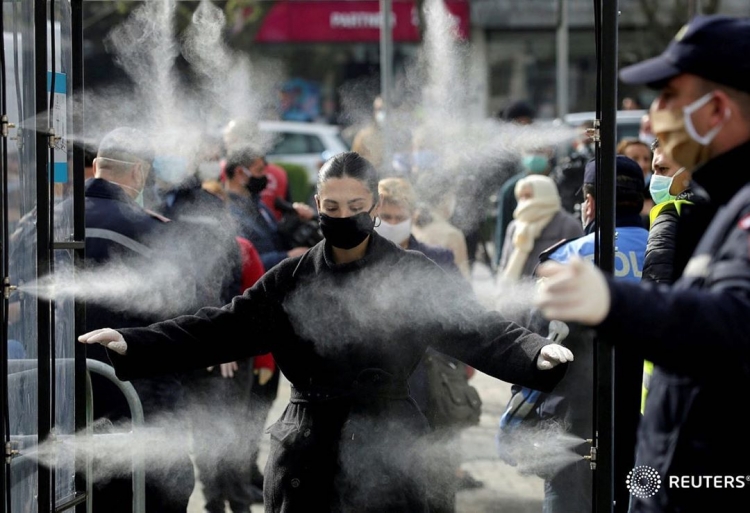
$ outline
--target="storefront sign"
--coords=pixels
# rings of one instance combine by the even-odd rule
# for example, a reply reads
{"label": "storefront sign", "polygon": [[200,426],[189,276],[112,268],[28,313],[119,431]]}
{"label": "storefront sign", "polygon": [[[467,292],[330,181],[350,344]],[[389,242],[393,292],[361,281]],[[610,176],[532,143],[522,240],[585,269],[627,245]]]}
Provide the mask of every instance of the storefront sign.
{"label": "storefront sign", "polygon": [[[283,0],[277,2],[268,13],[256,38],[257,42],[270,43],[287,42],[379,42],[381,21],[379,1],[299,1]],[[392,4],[392,18],[393,38],[394,42],[420,42],[419,19],[416,2],[408,0],[404,1],[394,0]],[[470,15],[468,1],[449,0],[444,3],[454,19],[458,36],[462,39],[468,39]]]}

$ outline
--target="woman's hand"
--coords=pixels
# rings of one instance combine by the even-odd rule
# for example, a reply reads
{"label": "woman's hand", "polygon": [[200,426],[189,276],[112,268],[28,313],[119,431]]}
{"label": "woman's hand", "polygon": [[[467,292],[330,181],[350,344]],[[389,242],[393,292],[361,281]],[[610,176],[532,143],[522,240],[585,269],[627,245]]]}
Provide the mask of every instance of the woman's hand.
{"label": "woman's hand", "polygon": [[82,343],[91,344],[98,343],[111,350],[121,355],[125,355],[127,351],[127,343],[119,332],[110,328],[104,328],[92,331],[79,336],[78,341]]}
{"label": "woman's hand", "polygon": [[564,346],[557,344],[550,344],[543,346],[537,359],[537,368],[541,370],[549,370],[562,363],[573,361],[574,357],[572,352]]}

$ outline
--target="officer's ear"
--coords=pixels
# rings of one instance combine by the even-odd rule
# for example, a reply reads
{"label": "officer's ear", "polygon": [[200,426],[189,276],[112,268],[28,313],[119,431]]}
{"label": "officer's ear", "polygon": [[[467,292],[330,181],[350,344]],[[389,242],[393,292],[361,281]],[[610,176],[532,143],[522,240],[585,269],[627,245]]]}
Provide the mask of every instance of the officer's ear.
{"label": "officer's ear", "polygon": [[709,120],[709,126],[712,128],[729,120],[733,110],[737,110],[737,106],[733,99],[724,91],[720,89],[714,90],[714,100]]}
{"label": "officer's ear", "polygon": [[131,168],[131,180],[135,183],[139,184],[140,187],[144,187],[146,184],[148,179],[148,175],[150,171],[150,166],[146,163],[142,161],[136,161]]}

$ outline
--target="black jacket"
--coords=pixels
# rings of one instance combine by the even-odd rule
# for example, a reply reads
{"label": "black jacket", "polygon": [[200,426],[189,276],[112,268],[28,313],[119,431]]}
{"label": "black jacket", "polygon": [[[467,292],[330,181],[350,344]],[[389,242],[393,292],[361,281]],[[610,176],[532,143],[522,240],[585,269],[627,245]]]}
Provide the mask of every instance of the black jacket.
{"label": "black jacket", "polygon": [[241,293],[241,281],[242,265],[240,249],[236,240],[239,231],[225,201],[204,189],[198,177],[192,176],[182,182],[160,193],[161,201],[156,210],[171,220],[171,227],[176,237],[185,242],[181,265],[186,269],[191,269],[195,273],[198,290],[195,305],[184,313],[191,313],[203,306],[220,306],[227,303],[236,295]]}
{"label": "black jacket", "polygon": [[[609,280],[612,301],[609,315],[597,329],[603,338],[637,348],[644,357],[655,364],[645,411],[639,428],[637,463],[654,468],[661,478],[661,488],[652,498],[634,498],[633,513],[676,512],[706,512],[727,500],[747,500],[750,490],[747,480],[750,445],[746,443],[747,425],[731,417],[743,408],[741,396],[750,386],[750,222],[750,175],[746,171],[750,157],[750,142],[714,158],[696,170],[693,180],[707,192],[712,206],[720,209],[701,240],[682,276],[671,288],[654,284],[635,285]],[[686,490],[670,484],[670,479],[679,479],[683,476],[692,476],[695,484]],[[718,481],[709,481],[705,476],[717,476]]]}
{"label": "black jacket", "polygon": [[[680,213],[673,203],[663,207],[651,225],[645,254],[642,280],[653,282],[671,284],[681,275],[683,269],[693,252],[698,242],[697,237],[693,236],[688,240],[683,240],[677,253],[677,234],[680,221]],[[709,205],[708,199],[700,190],[696,191],[691,188],[677,196],[676,201],[689,201],[693,205],[683,204],[680,208],[689,211],[688,220],[695,219],[699,210],[708,210],[711,214],[710,220],[715,212]],[[695,226],[689,231],[695,234],[703,234],[708,225],[704,223],[700,226]],[[688,230],[682,230],[683,238],[689,234]]]}
{"label": "black jacket", "polygon": [[[156,241],[168,239],[169,227],[168,220],[156,214],[150,213],[139,206],[117,185],[105,180],[93,178],[85,182],[85,213],[86,235],[85,241],[86,267],[96,273],[104,273],[104,280],[117,277],[123,273],[130,276],[144,276],[143,269],[158,264],[161,259],[170,258],[158,252]],[[86,317],[85,332],[106,327],[120,328],[138,326],[164,319],[147,308],[136,309],[137,302],[147,306],[148,301],[136,302],[131,299],[128,304],[108,304],[95,297],[86,303]],[[182,386],[176,375],[169,374],[147,379],[134,380],[133,385],[138,393],[147,416],[175,407],[182,398]],[[96,418],[106,416],[114,420],[128,415],[128,409],[121,393],[105,379],[92,375],[95,392],[95,408]],[[109,363],[105,350],[100,346],[87,346],[87,357]],[[153,293],[144,287],[139,290],[135,287],[132,293],[139,293],[145,296]],[[69,208],[62,204],[57,208],[60,214]]]}
{"label": "black jacket", "polygon": [[121,380],[236,360],[270,351],[293,387],[292,399],[281,418],[270,429],[272,443],[265,475],[264,495],[267,511],[279,512],[316,511],[361,511],[416,512],[425,510],[424,491],[431,479],[426,467],[430,450],[419,442],[428,425],[409,395],[406,381],[429,345],[499,379],[549,391],[565,373],[565,364],[547,372],[536,369],[536,359],[541,348],[548,341],[481,307],[464,279],[447,274],[419,252],[405,251],[373,232],[365,257],[352,263],[335,264],[325,240],[300,257],[286,260],[269,271],[251,288],[222,309],[206,308],[194,314],[143,328],[121,330],[128,343],[128,356],[110,355]]}

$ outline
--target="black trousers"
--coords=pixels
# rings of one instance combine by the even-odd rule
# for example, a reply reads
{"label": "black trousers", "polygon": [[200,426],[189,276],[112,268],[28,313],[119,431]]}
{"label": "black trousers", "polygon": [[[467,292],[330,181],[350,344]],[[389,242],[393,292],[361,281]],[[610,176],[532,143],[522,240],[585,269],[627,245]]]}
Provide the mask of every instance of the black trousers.
{"label": "black trousers", "polygon": [[226,500],[234,512],[247,512],[252,503],[251,476],[252,457],[250,439],[247,434],[247,427],[251,422],[249,407],[250,392],[252,385],[252,360],[238,361],[239,368],[231,379],[222,377],[218,365],[210,372],[203,370],[195,373],[189,387],[188,411],[192,426],[194,458],[206,502],[205,510],[209,512],[224,513]]}

